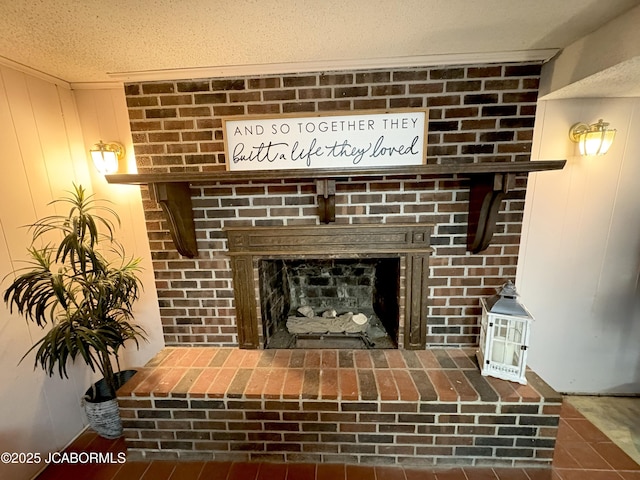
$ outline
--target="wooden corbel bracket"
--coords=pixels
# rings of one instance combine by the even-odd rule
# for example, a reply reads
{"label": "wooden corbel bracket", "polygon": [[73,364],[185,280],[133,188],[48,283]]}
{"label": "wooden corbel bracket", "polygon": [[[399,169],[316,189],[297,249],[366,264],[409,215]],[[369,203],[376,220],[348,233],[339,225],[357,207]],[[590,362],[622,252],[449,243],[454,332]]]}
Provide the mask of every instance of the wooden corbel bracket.
{"label": "wooden corbel bracket", "polygon": [[335,179],[319,179],[315,181],[316,187],[316,192],[318,199],[318,214],[321,223],[330,223],[335,221],[335,205],[336,183]]}
{"label": "wooden corbel bracket", "polygon": [[157,203],[159,203],[168,221],[170,233],[175,246],[179,253],[184,256],[190,258],[196,257],[198,253],[195,230],[195,225],[193,217],[190,187],[188,182],[163,183],[150,183],[152,193]]}
{"label": "wooden corbel bracket", "polygon": [[488,247],[495,231],[498,213],[503,199],[508,192],[515,187],[515,173],[489,173],[487,174],[475,174],[470,176],[470,189],[467,244],[467,249],[473,253],[479,253]]}

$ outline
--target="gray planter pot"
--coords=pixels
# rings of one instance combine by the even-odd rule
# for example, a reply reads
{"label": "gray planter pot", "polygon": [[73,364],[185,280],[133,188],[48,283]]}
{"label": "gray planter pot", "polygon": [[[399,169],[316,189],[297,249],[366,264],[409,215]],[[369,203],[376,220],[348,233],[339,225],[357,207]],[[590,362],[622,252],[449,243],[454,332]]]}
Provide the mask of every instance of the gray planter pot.
{"label": "gray planter pot", "polygon": [[[112,397],[104,379],[101,379],[86,391],[85,395],[82,400],[83,405],[90,427],[103,438],[112,439],[119,438],[123,432],[117,399]],[[118,385],[118,389],[135,374],[137,370],[124,370],[116,374]]]}

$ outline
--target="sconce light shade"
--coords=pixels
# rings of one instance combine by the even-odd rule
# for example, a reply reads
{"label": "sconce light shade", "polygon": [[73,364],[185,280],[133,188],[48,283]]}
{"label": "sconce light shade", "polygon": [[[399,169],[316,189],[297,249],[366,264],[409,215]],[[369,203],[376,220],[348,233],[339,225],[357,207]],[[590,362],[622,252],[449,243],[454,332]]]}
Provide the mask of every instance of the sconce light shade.
{"label": "sconce light shade", "polygon": [[580,154],[584,156],[603,155],[607,152],[612,144],[617,130],[608,128],[609,124],[601,119],[598,122],[590,125],[580,122],[575,124],[571,127],[569,135],[571,140],[579,144]]}
{"label": "sconce light shade", "polygon": [[125,157],[125,150],[123,146],[117,142],[109,143],[104,143],[101,141],[94,145],[90,150],[91,157],[96,168],[102,175],[112,174],[117,172],[119,168],[119,161]]}

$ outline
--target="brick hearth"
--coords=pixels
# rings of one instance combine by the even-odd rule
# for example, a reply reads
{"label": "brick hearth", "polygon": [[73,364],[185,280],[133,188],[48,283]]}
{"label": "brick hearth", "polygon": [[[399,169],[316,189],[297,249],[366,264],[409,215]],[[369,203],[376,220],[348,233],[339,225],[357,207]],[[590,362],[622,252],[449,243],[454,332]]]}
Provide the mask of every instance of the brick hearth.
{"label": "brick hearth", "polygon": [[526,373],[529,384],[525,386],[480,375],[471,349],[457,348],[420,351],[393,350],[244,350],[229,348],[165,348],[118,392],[130,458],[244,460],[290,462],[331,462],[410,465],[456,465],[548,466],[552,461],[562,398],[532,371]]}

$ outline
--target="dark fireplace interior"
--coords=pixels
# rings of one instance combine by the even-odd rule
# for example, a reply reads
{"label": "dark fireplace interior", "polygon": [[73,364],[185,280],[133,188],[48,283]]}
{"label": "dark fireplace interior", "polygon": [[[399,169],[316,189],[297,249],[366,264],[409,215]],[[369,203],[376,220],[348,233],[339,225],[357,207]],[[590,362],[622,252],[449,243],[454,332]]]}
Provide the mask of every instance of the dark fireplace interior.
{"label": "dark fireplace interior", "polygon": [[260,300],[265,348],[398,348],[399,316],[400,257],[378,258],[315,259],[261,259],[258,265]]}

